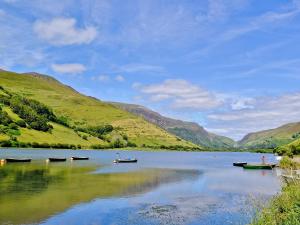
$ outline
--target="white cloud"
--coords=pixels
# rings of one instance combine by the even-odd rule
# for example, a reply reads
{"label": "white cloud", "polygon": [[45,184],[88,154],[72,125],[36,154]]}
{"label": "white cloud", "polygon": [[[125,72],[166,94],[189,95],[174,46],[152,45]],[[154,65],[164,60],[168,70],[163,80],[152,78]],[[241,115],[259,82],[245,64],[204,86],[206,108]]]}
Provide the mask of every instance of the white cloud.
{"label": "white cloud", "polygon": [[58,73],[71,74],[79,74],[85,71],[86,69],[86,67],[84,65],[76,63],[73,63],[69,64],[52,64],[51,66],[52,70]]}
{"label": "white cloud", "polygon": [[231,104],[231,108],[234,110],[250,109],[254,108],[255,99],[251,98],[237,98],[236,100],[235,98]]}
{"label": "white cloud", "polygon": [[102,74],[98,76],[94,76],[90,78],[94,81],[107,82],[108,82],[112,80],[114,80],[118,82],[124,82],[125,80],[125,78],[123,76],[119,75],[116,76],[112,78],[108,75]]}
{"label": "white cloud", "polygon": [[221,100],[217,98],[215,94],[190,83],[185,80],[166,80],[162,83],[153,85],[139,87],[140,91],[150,97],[150,100],[155,101],[160,101],[169,100],[173,108],[184,109],[209,109],[214,108],[222,104]]}
{"label": "white cloud", "polygon": [[97,31],[95,27],[89,26],[91,27],[86,27],[82,29],[76,27],[76,20],[73,18],[55,18],[50,21],[36,21],[34,24],[34,31],[37,33],[38,37],[54,45],[62,45],[83,44],[87,44],[91,42],[95,39],[97,35]]}
{"label": "white cloud", "polygon": [[93,76],[91,79],[94,81],[106,82],[110,81],[110,76],[106,75],[101,75],[97,76]]}
{"label": "white cloud", "polygon": [[160,66],[151,65],[145,64],[133,63],[135,64],[130,64],[124,65],[119,68],[120,71],[128,73],[143,72],[154,72],[159,73],[164,72],[164,68],[163,68]]}
{"label": "white cloud", "polygon": [[288,94],[276,97],[258,97],[251,100],[251,107],[244,107],[243,103],[239,104],[243,106],[238,110],[230,110],[223,112],[217,112],[210,114],[207,116],[209,124],[208,128],[211,130],[218,129],[223,130],[221,134],[230,136],[236,138],[240,138],[247,133],[278,127],[284,124],[292,122],[300,122],[300,112],[299,110],[300,106],[300,93],[295,93],[291,94]]}
{"label": "white cloud", "polygon": [[125,78],[123,76],[119,75],[115,77],[115,80],[119,82],[121,82],[125,81]]}

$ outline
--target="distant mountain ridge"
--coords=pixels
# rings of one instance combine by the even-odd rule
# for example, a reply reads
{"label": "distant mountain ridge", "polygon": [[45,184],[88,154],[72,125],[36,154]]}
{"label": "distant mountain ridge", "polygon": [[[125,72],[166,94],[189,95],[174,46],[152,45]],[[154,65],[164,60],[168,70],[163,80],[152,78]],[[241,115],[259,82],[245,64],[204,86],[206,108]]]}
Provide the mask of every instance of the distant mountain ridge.
{"label": "distant mountain ridge", "polygon": [[276,128],[247,134],[243,139],[238,142],[238,146],[244,148],[275,148],[284,145],[288,144],[296,140],[300,135],[300,122],[295,122],[297,123],[289,123]]}
{"label": "distant mountain ridge", "polygon": [[195,144],[196,144],[210,148],[231,148],[236,144],[232,139],[214,134],[207,131],[201,126],[199,124],[192,122],[188,122],[174,119],[163,116],[160,114],[145,107],[140,105],[130,104],[115,102],[109,102],[112,104],[121,108],[122,109],[134,114],[142,117],[146,120],[166,130],[167,131]]}

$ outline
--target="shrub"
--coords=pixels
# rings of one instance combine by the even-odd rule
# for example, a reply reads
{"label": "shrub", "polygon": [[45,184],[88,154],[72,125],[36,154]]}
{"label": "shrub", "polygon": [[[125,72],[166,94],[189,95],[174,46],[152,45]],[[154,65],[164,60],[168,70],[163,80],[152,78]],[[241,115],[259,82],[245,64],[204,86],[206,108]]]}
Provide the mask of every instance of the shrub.
{"label": "shrub", "polygon": [[67,127],[70,127],[70,125],[67,117],[63,116],[59,116],[61,117],[57,117],[54,122],[58,123]]}
{"label": "shrub", "polygon": [[8,115],[7,112],[5,112],[1,110],[0,111],[0,124],[7,126],[11,123],[13,122]]}
{"label": "shrub", "polygon": [[123,136],[122,134],[123,139],[127,141],[128,141],[128,137],[125,133]]}
{"label": "shrub", "polygon": [[12,141],[8,140],[6,140],[1,142],[0,141],[0,146],[3,147],[12,147]]}
{"label": "shrub", "polygon": [[83,135],[82,137],[84,140],[88,140],[88,139],[87,135]]}
{"label": "shrub", "polygon": [[137,147],[137,145],[135,143],[128,141],[127,146],[130,147]]}
{"label": "shrub", "polygon": [[18,125],[14,123],[10,123],[8,127],[10,128],[8,129],[18,130]]}
{"label": "shrub", "polygon": [[118,138],[113,142],[111,143],[111,147],[116,148],[120,148],[124,147],[124,143],[122,143],[122,141]]}
{"label": "shrub", "polygon": [[26,126],[26,122],[23,120],[17,120],[16,123],[19,127],[21,127],[25,128]]}
{"label": "shrub", "polygon": [[280,162],[280,167],[284,169],[295,169],[300,168],[300,164],[291,160],[289,157],[285,156],[284,156],[282,160]]}

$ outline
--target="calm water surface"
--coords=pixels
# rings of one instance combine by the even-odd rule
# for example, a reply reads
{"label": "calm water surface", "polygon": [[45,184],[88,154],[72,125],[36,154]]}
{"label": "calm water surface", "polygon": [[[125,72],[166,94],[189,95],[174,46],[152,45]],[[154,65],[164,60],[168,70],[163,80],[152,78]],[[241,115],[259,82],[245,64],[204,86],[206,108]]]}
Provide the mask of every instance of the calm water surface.
{"label": "calm water surface", "polygon": [[[262,170],[252,171],[231,166],[233,162],[238,161],[259,162],[262,155],[251,153],[179,152],[159,152],[125,151],[120,154],[124,157],[137,157],[139,160],[137,164],[112,164],[113,160],[116,156],[116,151],[25,150],[10,149],[1,149],[0,158],[18,157],[33,158],[32,163],[10,164],[0,166],[0,224],[41,224],[52,225],[56,224],[93,225],[154,224],[187,224],[191,225],[206,224],[246,224],[250,222],[257,207],[261,207],[264,203],[280,190],[280,181],[275,171]],[[57,163],[46,163],[45,159],[49,157],[70,157],[72,156],[88,156],[92,160]],[[270,162],[275,160],[272,155],[266,155]]]}

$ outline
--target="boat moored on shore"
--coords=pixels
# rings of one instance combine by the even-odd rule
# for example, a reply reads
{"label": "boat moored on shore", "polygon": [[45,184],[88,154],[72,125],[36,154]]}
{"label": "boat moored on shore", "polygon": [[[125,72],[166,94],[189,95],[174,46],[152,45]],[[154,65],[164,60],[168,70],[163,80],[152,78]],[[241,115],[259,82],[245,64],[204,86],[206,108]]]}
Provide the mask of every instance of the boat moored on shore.
{"label": "boat moored on shore", "polygon": [[73,156],[72,158],[71,156],[71,160],[89,160],[89,157],[77,157]]}
{"label": "boat moored on shore", "polygon": [[32,159],[28,158],[24,158],[20,159],[16,158],[6,158],[5,161],[7,163],[16,163],[21,162],[19,163],[24,162],[31,162]]}
{"label": "boat moored on shore", "polygon": [[276,167],[276,164],[247,164],[242,166],[244,167],[242,168],[247,169],[268,169],[270,170]]}
{"label": "boat moored on shore", "polygon": [[68,159],[64,158],[48,158],[48,161],[51,162],[64,162]]}
{"label": "boat moored on shore", "polygon": [[233,166],[240,167],[244,167],[242,166],[247,165],[247,162],[237,162],[233,163]]}

